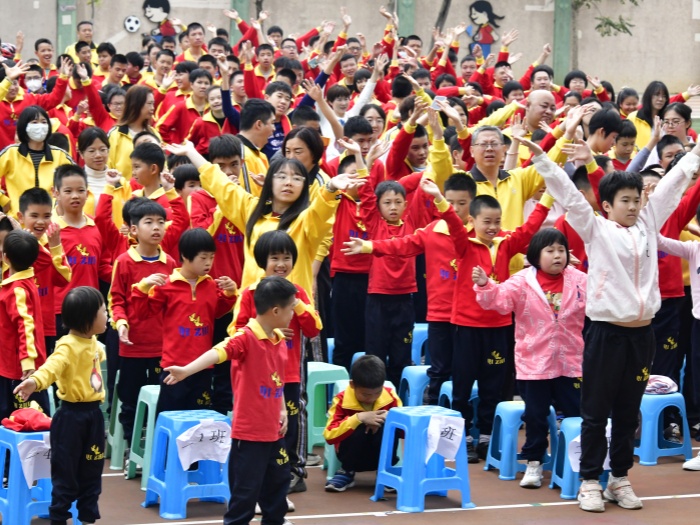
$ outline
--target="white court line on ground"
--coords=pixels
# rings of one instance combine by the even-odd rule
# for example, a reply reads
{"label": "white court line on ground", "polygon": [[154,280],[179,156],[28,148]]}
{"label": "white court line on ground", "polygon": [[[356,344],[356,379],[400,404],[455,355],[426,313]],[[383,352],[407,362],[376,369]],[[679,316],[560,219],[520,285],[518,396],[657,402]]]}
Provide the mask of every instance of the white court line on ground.
{"label": "white court line on ground", "polygon": [[[526,508],[535,508],[571,505],[579,505],[575,499],[567,501],[540,503],[531,503],[508,505],[480,506],[471,509],[451,508],[424,510],[424,514],[432,513],[477,511],[482,510],[500,510]],[[355,517],[366,517],[370,516],[379,517],[397,514],[405,514],[400,511],[391,511],[387,512],[372,512],[318,515],[292,515],[294,521],[302,520],[333,519]],[[684,495],[655,496],[639,498],[644,501],[659,500],[700,498],[700,494],[686,494]],[[217,520],[174,522],[167,522],[168,525],[197,525],[220,524],[222,519]],[[131,524],[132,525],[162,525],[163,521],[162,522],[149,523]]]}

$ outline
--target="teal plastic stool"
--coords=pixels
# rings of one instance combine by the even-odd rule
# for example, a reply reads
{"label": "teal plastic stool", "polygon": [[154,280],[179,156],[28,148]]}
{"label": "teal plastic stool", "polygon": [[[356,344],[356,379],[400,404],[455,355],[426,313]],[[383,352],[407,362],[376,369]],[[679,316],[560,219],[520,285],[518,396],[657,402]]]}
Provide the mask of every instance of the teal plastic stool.
{"label": "teal plastic stool", "polygon": [[[341,466],[340,462],[335,451],[335,446],[325,442],[324,445],[324,459],[322,469],[327,471],[327,479],[331,479]],[[336,396],[340,392],[345,390],[349,385],[349,380],[339,380],[334,383],[333,395]],[[385,381],[384,386],[396,391],[395,387],[391,381]]]}
{"label": "teal plastic stool", "polygon": [[[679,393],[669,394],[644,394],[642,400],[640,409],[641,413],[641,437],[634,450],[634,454],[640,457],[639,464],[646,466],[656,465],[659,457],[683,455],[687,461],[692,458],[691,436],[686,416],[686,409],[683,395]],[[668,441],[664,437],[664,426],[663,413],[664,409],[672,406],[678,408],[683,422],[683,443],[679,444]]]}
{"label": "teal plastic stool", "polygon": [[308,398],[307,410],[308,416],[308,428],[307,433],[308,437],[307,452],[312,454],[314,445],[324,445],[323,432],[325,427],[328,404],[326,385],[333,385],[336,381],[349,379],[347,370],[343,367],[321,362],[312,361],[307,364],[307,381],[306,386]]}
{"label": "teal plastic stool", "polygon": [[177,437],[190,428],[197,425],[204,419],[211,419],[215,421],[224,421],[230,425],[230,419],[214,411],[208,410],[189,410],[185,411],[168,411],[160,413],[157,419],[151,465],[143,507],[154,505],[160,501],[159,516],[164,519],[185,520],[188,500],[197,498],[201,501],[226,503],[231,495],[228,480],[228,456],[225,463],[207,460],[197,461],[197,470],[183,470],[178,454]]}
{"label": "teal plastic stool", "polygon": [[423,394],[429,383],[429,378],[427,374],[429,366],[425,365],[419,366],[409,366],[405,367],[402,373],[401,381],[399,387],[399,396],[405,406],[419,406],[423,404]]}
{"label": "teal plastic stool", "polygon": [[423,348],[428,338],[428,323],[416,323],[414,326],[412,336],[412,350],[411,348],[412,361],[414,365],[422,365]]}
{"label": "teal plastic stool", "polygon": [[[551,482],[549,486],[551,490],[557,486],[561,489],[560,498],[570,500],[576,499],[581,482],[578,472],[572,470],[568,451],[570,442],[581,434],[581,428],[582,418],[578,417],[570,417],[562,420],[560,426],[557,438],[557,445],[552,470]],[[600,483],[604,490],[606,488],[609,475],[609,471],[605,470],[600,477]]]}
{"label": "teal plastic stool", "polygon": [[[398,407],[388,412],[384,428],[375,491],[370,500],[377,501],[382,499],[386,485],[397,489],[397,509],[404,512],[423,512],[425,504],[425,496],[431,494],[447,497],[447,490],[459,490],[461,494],[461,508],[474,508],[471,501],[466,449],[466,440],[462,439],[455,458],[456,462],[455,469],[445,467],[443,457],[434,453],[426,463],[426,434],[432,415],[440,415],[461,417],[459,412],[435,406]],[[404,454],[410,461],[405,461],[401,467],[392,464],[396,431],[404,431]]]}
{"label": "teal plastic stool", "polygon": [[130,454],[125,468],[127,480],[136,477],[137,465],[142,465],[141,489],[146,490],[149,475],[156,418],[156,410],[160,389],[160,385],[146,385],[141,388],[139,394],[137,402]]}
{"label": "teal plastic stool", "polygon": [[[506,480],[514,480],[517,472],[525,472],[527,465],[519,461],[519,455],[517,451],[518,432],[523,424],[522,417],[525,410],[525,403],[521,401],[506,401],[498,404],[494,417],[493,428],[484,470],[495,468],[499,469],[499,479]],[[551,470],[557,447],[557,434],[556,413],[551,406],[548,418],[550,438],[550,454],[542,465],[544,470]]]}
{"label": "teal plastic stool", "polygon": [[110,458],[110,470],[124,470],[124,457],[127,445],[124,435],[123,427],[119,420],[119,415],[121,411],[121,402],[119,399],[116,386],[119,380],[119,372],[117,372],[113,398],[113,407],[110,414],[109,425],[106,442],[106,457]]}

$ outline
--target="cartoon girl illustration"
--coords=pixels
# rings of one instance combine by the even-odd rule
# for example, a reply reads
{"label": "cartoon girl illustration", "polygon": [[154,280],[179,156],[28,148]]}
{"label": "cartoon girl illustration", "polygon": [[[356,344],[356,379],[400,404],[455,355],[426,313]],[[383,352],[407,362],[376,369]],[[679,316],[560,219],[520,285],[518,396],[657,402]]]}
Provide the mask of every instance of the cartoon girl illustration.
{"label": "cartoon girl illustration", "polygon": [[468,27],[466,31],[472,38],[474,44],[479,44],[482,48],[484,57],[488,56],[491,51],[491,45],[499,40],[499,36],[494,30],[500,27],[498,21],[503,20],[504,16],[496,15],[490,2],[485,0],[477,0],[470,5],[469,10],[469,16],[473,24]]}
{"label": "cartoon girl illustration", "polygon": [[182,30],[178,21],[169,19],[171,8],[169,0],[145,0],[143,6],[145,17],[150,21],[159,26],[151,31],[151,35],[155,37],[159,43],[163,36],[174,36]]}

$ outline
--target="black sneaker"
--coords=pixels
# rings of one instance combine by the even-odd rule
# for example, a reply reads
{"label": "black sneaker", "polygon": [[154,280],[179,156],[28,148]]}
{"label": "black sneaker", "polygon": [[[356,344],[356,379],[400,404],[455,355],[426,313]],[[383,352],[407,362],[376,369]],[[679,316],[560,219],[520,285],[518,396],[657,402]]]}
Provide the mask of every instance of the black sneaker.
{"label": "black sneaker", "polygon": [[307,487],[304,478],[292,473],[291,477],[290,486],[289,484],[288,494],[293,493],[307,492]]}
{"label": "black sneaker", "polygon": [[478,455],[479,459],[486,460],[488,453],[489,446],[489,442],[480,442],[476,447],[476,451]]}
{"label": "black sneaker", "polygon": [[679,427],[677,423],[671,423],[664,431],[664,437],[668,442],[676,444],[681,444],[681,435]]}
{"label": "black sneaker", "polygon": [[471,464],[475,464],[480,462],[480,460],[475,448],[474,447],[472,443],[467,443],[467,455],[468,463]]}

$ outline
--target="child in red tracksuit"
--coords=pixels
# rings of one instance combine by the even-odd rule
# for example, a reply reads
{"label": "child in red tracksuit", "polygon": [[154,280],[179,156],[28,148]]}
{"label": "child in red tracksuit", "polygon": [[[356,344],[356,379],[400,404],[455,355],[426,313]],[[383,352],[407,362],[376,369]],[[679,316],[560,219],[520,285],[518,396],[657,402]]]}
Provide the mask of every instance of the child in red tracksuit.
{"label": "child in red tracksuit", "polygon": [[[285,439],[292,475],[289,492],[301,492],[306,491],[305,479],[307,474],[305,469],[306,449],[306,429],[300,416],[305,408],[305,403],[301,395],[302,387],[301,379],[302,361],[301,347],[302,335],[309,339],[317,336],[322,328],[322,324],[319,314],[315,310],[305,290],[301,286],[294,284],[298,291],[294,314],[288,328],[282,330],[287,338],[288,357],[283,378],[288,420],[288,429]],[[265,271],[266,276],[276,275],[287,279],[297,260],[297,248],[292,238],[284,231],[274,230],[265,233],[259,238],[254,247],[254,255],[258,266]],[[244,327],[255,315],[254,293],[258,283],[255,283],[243,290],[234,315],[234,331]]]}
{"label": "child in red tracksuit", "polygon": [[391,389],[384,386],[386,372],[384,362],[375,356],[365,355],[358,359],[352,366],[350,384],[347,389],[336,396],[333,401],[324,433],[324,437],[329,444],[333,444],[342,466],[326,484],[326,491],[341,492],[354,486],[355,472],[377,470],[383,434],[383,426],[388,410],[402,406],[401,401]]}
{"label": "child in red tracksuit", "polygon": [[[452,368],[453,386],[453,407],[462,413],[467,427],[468,460],[473,464],[486,457],[496,406],[501,400],[502,385],[505,379],[509,327],[512,323],[512,317],[481,308],[476,302],[470,269],[479,266],[485,269],[490,278],[499,283],[509,278],[509,262],[515,254],[524,253],[533,235],[538,231],[547,215],[553,199],[545,193],[526,223],[511,233],[501,234],[501,206],[494,197],[486,195],[477,196],[470,204],[470,220],[474,227],[475,237],[470,237],[462,221],[442,196],[436,185],[424,182],[422,190],[435,197],[435,203],[447,225],[456,250],[458,268],[466,270],[458,272],[452,311],[452,323],[456,325]],[[469,434],[474,414],[469,398],[475,380],[479,385],[478,427],[480,434],[478,446],[474,447]]]}
{"label": "child in red tracksuit", "polygon": [[[236,284],[228,277],[223,276],[215,280],[208,275],[212,265],[216,248],[213,239],[204,229],[196,228],[185,232],[180,240],[179,247],[182,267],[173,271],[171,275],[155,273],[145,278],[133,288],[131,297],[136,315],[142,317],[162,315],[163,321],[162,339],[163,349],[161,364],[162,368],[184,365],[195,359],[211,348],[214,320],[232,309],[236,298]],[[168,374],[164,371],[161,376],[161,388],[156,411],[200,409],[211,404],[212,370],[207,368],[175,386],[162,382]]]}
{"label": "child in red tracksuit", "polygon": [[144,385],[158,385],[161,368],[163,318],[159,315],[141,316],[136,313],[132,298],[132,287],[154,273],[171,274],[178,264],[159,246],[165,235],[165,211],[159,203],[144,198],[137,198],[137,203],[128,207],[130,235],[139,242],[118,256],[113,266],[112,285],[108,296],[110,317],[119,337],[119,368],[120,375],[117,390],[122,406],[119,419],[123,426],[125,439],[131,444],[134,420],[139,392]]}

